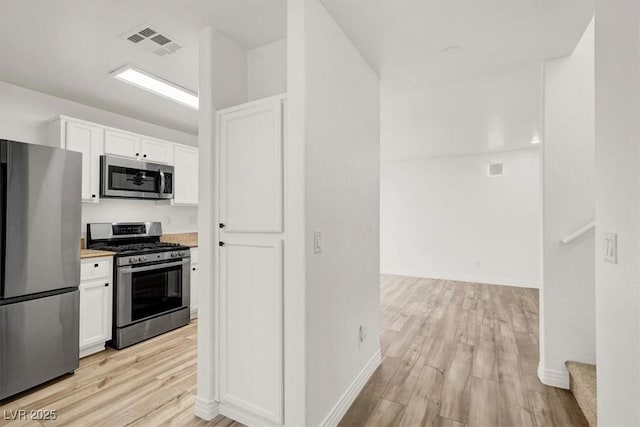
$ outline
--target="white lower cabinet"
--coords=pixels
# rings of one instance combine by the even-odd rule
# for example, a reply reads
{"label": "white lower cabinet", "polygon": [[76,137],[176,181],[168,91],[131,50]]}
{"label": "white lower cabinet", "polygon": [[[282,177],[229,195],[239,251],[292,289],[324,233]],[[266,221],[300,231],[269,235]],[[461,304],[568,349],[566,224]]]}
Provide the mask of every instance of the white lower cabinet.
{"label": "white lower cabinet", "polygon": [[224,302],[220,309],[220,384],[221,400],[226,408],[234,410],[252,418],[257,425],[283,424],[283,256],[281,239],[253,238],[227,238],[220,252],[220,301]]}
{"label": "white lower cabinet", "polygon": [[93,258],[83,259],[81,265],[81,280],[79,288],[80,296],[80,317],[79,326],[80,358],[103,350],[107,341],[111,340],[112,334],[112,313],[113,285],[112,281],[113,257]]}
{"label": "white lower cabinet", "polygon": [[199,277],[198,254],[198,247],[194,248],[191,248],[191,262],[190,285],[190,318],[192,319],[197,318],[198,306],[198,293]]}

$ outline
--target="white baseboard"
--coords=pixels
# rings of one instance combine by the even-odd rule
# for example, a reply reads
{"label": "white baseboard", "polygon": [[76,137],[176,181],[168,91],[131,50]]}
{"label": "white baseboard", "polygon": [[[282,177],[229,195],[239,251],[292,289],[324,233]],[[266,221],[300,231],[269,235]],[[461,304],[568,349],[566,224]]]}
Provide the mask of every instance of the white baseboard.
{"label": "white baseboard", "polygon": [[367,363],[358,375],[321,423],[320,426],[325,427],[332,427],[337,426],[340,421],[355,400],[377,368],[380,366],[382,358],[380,349],[379,349]]}
{"label": "white baseboard", "polygon": [[198,317],[198,312],[197,308],[190,310],[190,320],[192,320]]}
{"label": "white baseboard", "polygon": [[83,358],[92,354],[105,350],[105,342],[101,342],[87,347],[81,348],[79,351],[79,358]]}
{"label": "white baseboard", "polygon": [[258,415],[252,413],[229,402],[220,402],[220,414],[237,422],[250,427],[275,427],[279,425]]}
{"label": "white baseboard", "polygon": [[566,369],[561,371],[557,370],[545,369],[541,362],[538,366],[538,376],[541,382],[546,385],[555,387],[559,388],[568,389],[570,388],[569,379],[569,374]]}
{"label": "white baseboard", "polygon": [[219,402],[212,400],[206,400],[196,396],[195,403],[195,415],[200,418],[208,421],[213,419],[220,414]]}

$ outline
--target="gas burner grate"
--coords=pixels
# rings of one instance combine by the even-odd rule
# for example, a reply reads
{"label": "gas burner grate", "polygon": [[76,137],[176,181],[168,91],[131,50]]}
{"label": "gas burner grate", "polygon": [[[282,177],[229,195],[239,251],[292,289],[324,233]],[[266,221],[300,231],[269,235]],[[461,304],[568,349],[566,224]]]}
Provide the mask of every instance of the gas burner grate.
{"label": "gas burner grate", "polygon": [[151,243],[137,243],[117,245],[100,245],[100,249],[111,251],[119,253],[142,252],[152,250],[166,249],[179,248],[183,246],[177,243],[155,242]]}

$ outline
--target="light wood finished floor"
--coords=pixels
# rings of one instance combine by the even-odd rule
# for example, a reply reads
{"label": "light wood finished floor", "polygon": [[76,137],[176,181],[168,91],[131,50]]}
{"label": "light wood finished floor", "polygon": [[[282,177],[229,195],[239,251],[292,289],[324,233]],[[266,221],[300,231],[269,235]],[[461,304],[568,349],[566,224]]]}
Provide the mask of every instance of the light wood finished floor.
{"label": "light wood finished floor", "polygon": [[[538,294],[536,290],[384,275],[381,280],[381,315],[383,362],[342,420],[341,426],[542,426],[587,426],[586,421],[569,392],[544,386],[537,380],[538,344]],[[0,405],[0,412],[19,409],[32,410],[45,409],[57,411],[58,420],[28,423],[0,420],[2,426],[34,425],[121,426],[241,426],[222,416],[208,423],[193,416],[196,381],[196,322],[185,327],[120,351],[110,349],[81,360],[79,368],[74,375],[41,387]]]}
{"label": "light wood finished floor", "polygon": [[[207,423],[193,415],[196,384],[196,321],[187,326],[120,351],[110,349],[82,359],[75,374],[48,384],[0,405],[0,426],[40,425],[51,426],[71,425],[76,426],[106,426],[110,427],[129,426],[204,426],[235,427],[241,425],[221,416]],[[27,411],[43,409],[57,411],[56,421],[9,422],[1,416],[8,411],[22,409]],[[46,364],[46,354],[42,361]]]}
{"label": "light wood finished floor", "polygon": [[540,426],[588,426],[587,422],[569,391],[544,386],[537,378],[538,352],[538,290],[530,289],[394,276],[381,276],[381,341],[383,356],[382,364],[372,377],[342,420],[339,426]]}

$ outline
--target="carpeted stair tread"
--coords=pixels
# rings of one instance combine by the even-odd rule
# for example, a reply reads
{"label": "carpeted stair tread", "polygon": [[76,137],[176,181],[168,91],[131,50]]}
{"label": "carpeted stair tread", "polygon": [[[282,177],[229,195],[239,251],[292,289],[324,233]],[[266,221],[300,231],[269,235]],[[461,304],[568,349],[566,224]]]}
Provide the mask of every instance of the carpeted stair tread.
{"label": "carpeted stair tread", "polygon": [[570,375],[570,389],[588,421],[591,427],[596,427],[597,423],[597,409],[596,386],[596,366],[578,362],[568,361],[565,363]]}

